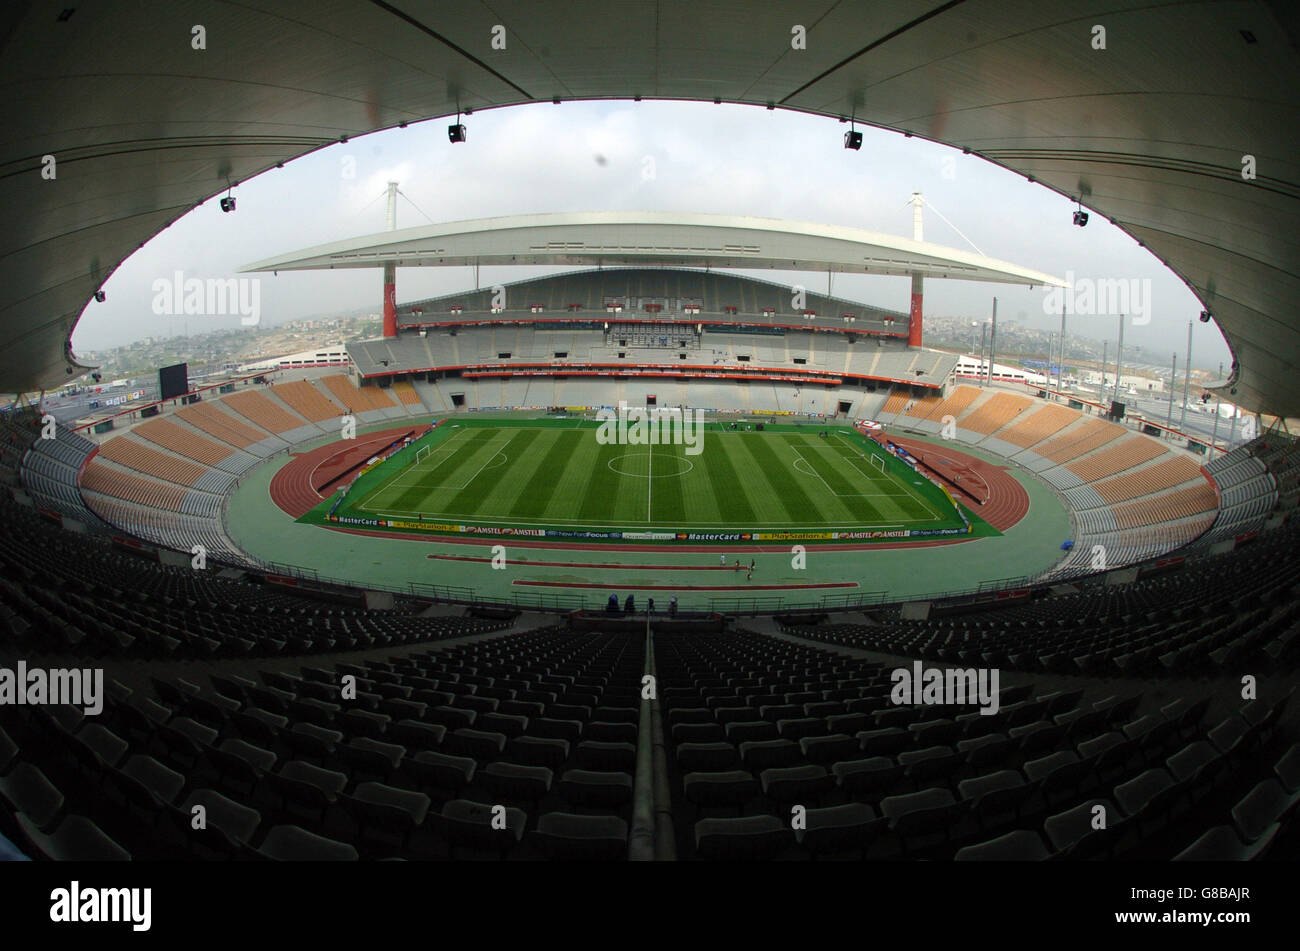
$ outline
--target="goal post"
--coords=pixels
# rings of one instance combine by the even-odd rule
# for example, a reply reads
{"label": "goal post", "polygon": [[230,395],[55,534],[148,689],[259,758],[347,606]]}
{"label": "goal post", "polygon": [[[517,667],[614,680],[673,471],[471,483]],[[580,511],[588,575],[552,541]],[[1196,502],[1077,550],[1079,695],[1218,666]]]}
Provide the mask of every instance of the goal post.
{"label": "goal post", "polygon": [[431,449],[430,445],[418,448],[414,460],[414,464],[418,465],[421,461],[423,459],[427,458]]}

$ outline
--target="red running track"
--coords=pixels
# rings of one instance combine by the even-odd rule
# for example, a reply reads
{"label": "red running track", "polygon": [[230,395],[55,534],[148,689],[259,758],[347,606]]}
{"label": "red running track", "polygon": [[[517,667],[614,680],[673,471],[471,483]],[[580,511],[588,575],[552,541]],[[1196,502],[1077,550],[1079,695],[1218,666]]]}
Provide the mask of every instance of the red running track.
{"label": "red running track", "polygon": [[973,473],[989,487],[989,499],[985,505],[974,505],[966,498],[966,505],[997,530],[1003,532],[1020,522],[1028,512],[1029,506],[1028,494],[1022,485],[1011,475],[1006,466],[996,465],[943,445],[919,441],[887,433],[882,437],[902,447],[948,478],[956,474],[966,478],[968,473]]}
{"label": "red running track", "polygon": [[274,475],[268,488],[274,503],[292,517],[299,518],[326,498],[315,489],[329,478],[391,444],[398,438],[419,428],[408,426],[367,434],[354,440],[343,440],[303,453],[291,453],[291,460]]}

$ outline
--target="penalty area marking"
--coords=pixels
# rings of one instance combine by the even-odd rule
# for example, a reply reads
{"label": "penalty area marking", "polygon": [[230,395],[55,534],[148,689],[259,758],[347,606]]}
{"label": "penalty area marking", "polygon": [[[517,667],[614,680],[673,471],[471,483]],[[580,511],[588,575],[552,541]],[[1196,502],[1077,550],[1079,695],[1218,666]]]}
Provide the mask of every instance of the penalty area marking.
{"label": "penalty area marking", "polygon": [[[830,494],[839,498],[888,498],[892,499],[903,498],[910,498],[911,494],[905,491],[897,493],[885,492],[859,493],[840,493],[833,490],[822,476],[813,469],[806,459],[800,456],[793,462],[793,467],[799,472],[816,478],[823,482]],[[809,468],[801,468],[798,463],[802,463]]]}
{"label": "penalty area marking", "polygon": [[[511,435],[498,451],[488,458],[470,477],[460,484],[456,485],[445,483],[431,486],[424,482],[422,476],[434,471],[444,463],[445,459],[422,473],[405,470],[366,499],[364,503],[355,506],[359,511],[376,512],[387,508],[382,506],[374,507],[370,504],[380,493],[385,492],[390,488],[407,488],[422,487],[430,490],[447,489],[454,491],[465,490],[485,469],[502,466],[508,458],[503,451],[515,437]],[[418,477],[414,483],[402,482],[408,473]],[[502,462],[497,462],[498,457]]]}

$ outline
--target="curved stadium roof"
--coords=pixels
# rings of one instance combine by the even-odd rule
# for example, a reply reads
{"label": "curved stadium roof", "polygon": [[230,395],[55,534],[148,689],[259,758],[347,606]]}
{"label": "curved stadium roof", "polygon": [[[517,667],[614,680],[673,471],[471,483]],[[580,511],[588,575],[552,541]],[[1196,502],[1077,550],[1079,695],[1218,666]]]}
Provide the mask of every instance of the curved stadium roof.
{"label": "curved stadium roof", "polygon": [[804,270],[900,275],[918,272],[926,276],[1017,284],[1064,286],[1064,282],[1053,276],[957,249],[864,230],[753,217],[664,212],[624,212],[620,211],[525,215],[427,225],[339,241],[267,259],[239,269],[243,272],[377,267],[392,261],[399,266],[542,265],[672,266]]}
{"label": "curved stadium roof", "polygon": [[[1086,8],[1037,0],[895,0],[805,0],[614,3],[573,0],[465,0],[454,5],[318,0],[307,16],[298,6],[270,0],[124,5],[53,5],[34,1],[7,3],[0,12],[0,205],[6,213],[0,248],[0,390],[50,388],[71,378],[69,335],[93,294],[128,255],[192,207],[243,179],[346,137],[462,110],[559,99],[633,97],[737,102],[847,118],[955,145],[1026,175],[1111,219],[1177,272],[1219,322],[1236,359],[1231,398],[1247,408],[1300,416],[1300,376],[1292,367],[1300,342],[1300,23],[1295,6],[1272,0],[1228,2],[1097,0]],[[195,52],[189,41],[194,24],[205,26],[209,49]],[[57,182],[40,175],[46,154],[59,159]],[[807,49],[792,49],[791,28],[807,27]],[[508,49],[491,49],[492,28],[505,26]],[[1095,25],[1106,27],[1106,49],[1092,47]],[[1256,177],[1242,177],[1248,155]]]}

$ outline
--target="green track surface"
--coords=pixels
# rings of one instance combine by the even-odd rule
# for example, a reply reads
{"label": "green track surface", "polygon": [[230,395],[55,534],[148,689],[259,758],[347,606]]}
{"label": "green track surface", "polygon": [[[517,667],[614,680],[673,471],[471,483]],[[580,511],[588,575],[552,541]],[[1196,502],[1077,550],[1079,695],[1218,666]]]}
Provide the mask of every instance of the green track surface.
{"label": "green track surface", "polygon": [[445,424],[356,479],[341,505],[333,495],[299,520],[311,524],[328,524],[331,509],[340,520],[398,522],[397,530],[413,530],[415,523],[444,526],[426,531],[457,531],[445,526],[508,527],[595,532],[891,532],[959,531],[963,537],[997,536],[998,532],[967,509],[960,516],[948,494],[850,427],[770,425],[763,431],[732,431],[711,423],[701,432],[696,455],[684,444],[646,445],[601,443],[598,422],[571,420],[458,419]]}

